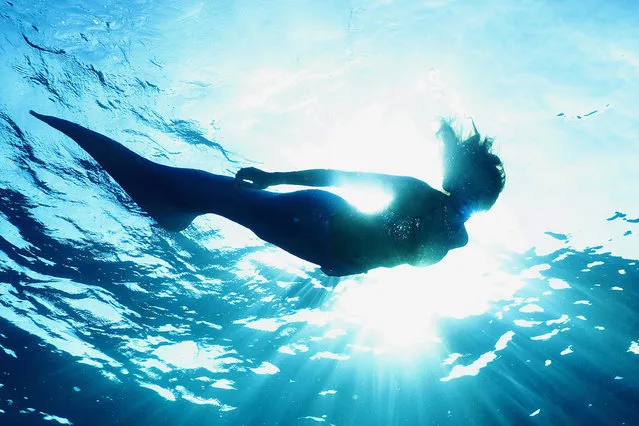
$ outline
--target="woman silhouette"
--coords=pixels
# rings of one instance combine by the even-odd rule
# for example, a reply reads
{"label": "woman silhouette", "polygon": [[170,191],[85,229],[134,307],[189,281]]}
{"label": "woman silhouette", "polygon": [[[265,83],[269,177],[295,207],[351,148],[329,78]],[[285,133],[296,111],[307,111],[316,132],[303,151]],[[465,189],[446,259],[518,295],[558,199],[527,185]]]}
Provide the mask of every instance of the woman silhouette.
{"label": "woman silhouette", "polygon": [[[464,141],[456,135],[449,121],[443,119],[438,134],[444,144],[444,193],[434,189],[424,182],[412,177],[322,169],[271,173],[251,167],[240,169],[234,178],[197,170],[160,165],[142,157],[112,139],[66,120],[29,111],[32,115],[69,136],[94,158],[132,198],[142,208],[164,228],[170,231],[182,231],[199,215],[210,213],[221,215],[250,229],[259,237],[303,259],[319,265],[324,273],[331,276],[341,276],[362,273],[377,267],[391,267],[403,264],[426,266],[440,261],[449,250],[467,245],[468,237],[464,224],[472,212],[489,209],[496,201],[505,184],[505,175],[501,159],[491,152],[492,138],[482,139],[474,126],[474,135]],[[382,188],[393,195],[391,203],[382,211],[370,214],[361,212],[339,196],[327,191],[310,189],[286,193],[274,193],[263,189],[281,184],[323,187],[368,184]]]}

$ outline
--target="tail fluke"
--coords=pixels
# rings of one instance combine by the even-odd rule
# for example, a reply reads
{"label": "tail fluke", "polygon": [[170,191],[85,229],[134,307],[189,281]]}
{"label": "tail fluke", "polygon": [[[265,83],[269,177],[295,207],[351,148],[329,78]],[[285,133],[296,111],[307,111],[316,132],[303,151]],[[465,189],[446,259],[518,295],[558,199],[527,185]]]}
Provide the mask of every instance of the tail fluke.
{"label": "tail fluke", "polygon": [[118,142],[103,135],[66,120],[37,113],[31,110],[30,114],[71,138],[103,167],[106,171],[127,193],[139,206],[147,212],[164,228],[171,231],[180,231],[186,228],[200,212],[195,211],[191,204],[180,195],[180,190],[173,181],[178,169],[158,164],[146,159],[127,148]]}

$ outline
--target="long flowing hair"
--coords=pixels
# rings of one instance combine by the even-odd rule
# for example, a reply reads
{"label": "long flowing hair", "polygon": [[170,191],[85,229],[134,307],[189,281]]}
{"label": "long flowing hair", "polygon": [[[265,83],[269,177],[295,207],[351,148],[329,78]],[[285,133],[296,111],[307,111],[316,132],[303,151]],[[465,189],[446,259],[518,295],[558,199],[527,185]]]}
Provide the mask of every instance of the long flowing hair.
{"label": "long flowing hair", "polygon": [[493,139],[488,137],[482,139],[473,121],[474,134],[464,140],[459,133],[452,128],[452,119],[442,119],[440,128],[437,134],[444,143],[443,164],[444,177],[442,187],[468,209],[472,211],[488,210],[493,206],[505,185],[506,177],[502,161],[493,151]]}

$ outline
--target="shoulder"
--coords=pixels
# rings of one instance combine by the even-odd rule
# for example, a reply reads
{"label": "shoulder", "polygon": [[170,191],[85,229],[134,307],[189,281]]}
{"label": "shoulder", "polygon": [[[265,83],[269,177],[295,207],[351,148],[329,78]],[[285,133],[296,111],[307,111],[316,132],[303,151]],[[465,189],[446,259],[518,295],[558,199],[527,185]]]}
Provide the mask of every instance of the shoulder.
{"label": "shoulder", "polygon": [[435,189],[425,182],[419,179],[413,177],[407,176],[395,176],[395,187],[401,194],[396,195],[407,194],[422,194],[432,196],[447,196],[444,193]]}
{"label": "shoulder", "polygon": [[438,190],[433,188],[425,182],[414,178],[406,178],[411,180],[408,180],[395,191],[395,196],[390,206],[395,213],[405,216],[424,216],[433,210],[443,205],[444,201],[448,198],[448,195]]}

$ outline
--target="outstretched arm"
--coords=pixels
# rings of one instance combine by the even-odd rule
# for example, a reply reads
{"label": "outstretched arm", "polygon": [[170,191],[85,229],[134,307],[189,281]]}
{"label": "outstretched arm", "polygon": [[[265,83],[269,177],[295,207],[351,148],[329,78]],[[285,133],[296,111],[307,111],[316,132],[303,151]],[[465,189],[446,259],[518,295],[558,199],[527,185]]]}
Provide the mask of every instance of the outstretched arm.
{"label": "outstretched arm", "polygon": [[361,172],[357,172],[328,169],[315,169],[287,172],[266,172],[256,168],[251,167],[240,169],[236,175],[236,182],[241,186],[259,189],[263,189],[272,186],[286,184],[319,187],[356,186],[374,186],[390,192],[393,196],[392,209],[400,214],[417,216],[423,213],[424,209],[439,203],[444,194],[434,189],[424,182],[413,177]]}
{"label": "outstretched arm", "polygon": [[351,174],[351,172],[345,172],[336,170],[318,169],[288,172],[267,172],[257,168],[251,167],[240,169],[236,175],[236,182],[241,186],[259,189],[264,189],[270,186],[283,185],[281,184],[321,187],[339,186],[338,175]]}
{"label": "outstretched arm", "polygon": [[418,189],[426,183],[412,177],[363,172],[357,172],[328,169],[314,169],[286,172],[268,172],[252,167],[240,169],[236,175],[236,182],[239,186],[260,189],[278,185],[295,185],[317,187],[362,186],[375,186],[395,192],[404,192]]}

